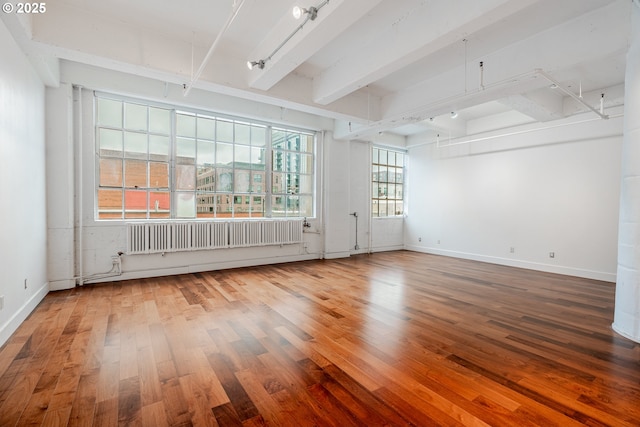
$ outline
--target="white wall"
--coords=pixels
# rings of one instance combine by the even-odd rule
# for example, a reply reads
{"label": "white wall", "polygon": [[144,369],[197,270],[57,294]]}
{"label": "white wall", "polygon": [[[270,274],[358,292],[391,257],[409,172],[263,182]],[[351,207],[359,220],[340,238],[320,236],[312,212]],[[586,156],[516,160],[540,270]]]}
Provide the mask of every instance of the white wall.
{"label": "white wall", "polygon": [[[405,242],[408,249],[604,280],[615,281],[620,173],[622,118],[577,123],[593,117],[587,115],[548,124],[537,124],[510,130],[512,135],[468,142],[454,141],[457,145],[443,147],[447,142],[425,144],[415,140],[409,141],[411,165],[408,172],[410,209],[406,221]],[[549,252],[555,252],[555,257],[550,259]]]}
{"label": "white wall", "polygon": [[[49,132],[48,145],[56,148],[56,165],[52,165],[51,180],[57,184],[50,189],[50,234],[55,236],[49,246],[52,279],[57,290],[72,287],[75,282],[73,276],[81,273],[85,277],[107,272],[112,268],[111,256],[126,250],[126,221],[95,221],[94,216],[95,192],[95,164],[93,110],[93,89],[107,91],[177,105],[182,105],[320,131],[333,128],[333,122],[324,118],[194,89],[186,100],[180,87],[171,84],[166,90],[162,82],[92,67],[64,62],[61,66],[62,86],[58,89],[49,89],[47,107]],[[106,279],[115,280],[145,277],[319,258],[325,255],[324,229],[339,230],[342,225],[349,227],[349,202],[338,189],[345,186],[345,181],[335,181],[331,186],[336,192],[323,193],[323,175],[336,177],[335,170],[344,171],[348,180],[348,162],[343,168],[341,155],[334,159],[324,156],[324,146],[333,144],[329,133],[326,143],[319,138],[317,153],[319,161],[318,176],[319,183],[318,194],[326,197],[331,205],[345,210],[342,220],[331,214],[324,218],[323,197],[318,197],[317,216],[309,219],[312,228],[305,230],[303,244],[249,248],[222,249],[149,255],[125,255],[122,260],[122,276]],[[332,256],[349,256],[348,232],[342,233],[347,243]],[[71,97],[71,85],[82,86],[82,98],[77,88]],[[82,113],[69,111],[73,104],[78,108],[81,99]],[[348,143],[335,142],[337,147],[344,147],[348,158]],[[76,131],[82,121],[82,132]],[[70,149],[75,157],[69,155]]]}
{"label": "white wall", "polygon": [[66,289],[75,286],[75,236],[74,232],[75,220],[75,197],[74,192],[75,184],[75,161],[73,139],[73,99],[72,86],[68,84],[62,84],[56,88],[50,87],[46,88],[46,143],[47,215],[48,237],[48,277],[50,290]]}
{"label": "white wall", "polygon": [[44,112],[45,96],[44,86],[2,22],[0,21],[0,99],[0,255],[3,276],[0,282],[0,296],[4,296],[4,306],[0,312],[0,345],[3,344],[48,292],[46,251],[47,243],[46,217]]}

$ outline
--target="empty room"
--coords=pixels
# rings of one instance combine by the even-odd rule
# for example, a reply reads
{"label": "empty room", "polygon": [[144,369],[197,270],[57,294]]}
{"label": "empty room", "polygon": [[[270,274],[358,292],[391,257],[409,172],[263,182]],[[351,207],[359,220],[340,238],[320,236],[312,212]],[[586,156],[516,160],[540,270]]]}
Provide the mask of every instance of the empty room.
{"label": "empty room", "polygon": [[32,3],[4,1],[0,18],[0,426],[585,426],[638,427],[640,421],[640,0],[198,0],[176,1],[57,0]]}

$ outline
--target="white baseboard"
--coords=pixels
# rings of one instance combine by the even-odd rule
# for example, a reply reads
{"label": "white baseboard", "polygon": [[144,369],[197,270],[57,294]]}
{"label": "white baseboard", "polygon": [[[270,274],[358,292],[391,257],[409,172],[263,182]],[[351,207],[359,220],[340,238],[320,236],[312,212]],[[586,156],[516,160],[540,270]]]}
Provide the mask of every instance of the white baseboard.
{"label": "white baseboard", "polygon": [[393,246],[388,246],[372,247],[371,252],[378,252],[397,251],[406,249],[404,245],[391,245]]}
{"label": "white baseboard", "polygon": [[122,275],[86,281],[85,284],[108,282],[124,280],[166,276],[218,270],[274,264],[310,260],[319,258],[319,254],[306,254],[293,256],[277,257],[254,258],[247,260],[225,261],[211,263],[171,267],[163,269],[156,268],[147,270],[124,271]]}
{"label": "white baseboard", "polygon": [[49,285],[48,282],[39,288],[29,300],[13,314],[7,322],[0,326],[0,346],[4,345],[11,336],[23,322],[33,311],[40,302],[42,301],[49,291]]}
{"label": "white baseboard", "polygon": [[472,260],[533,270],[591,279],[615,283],[617,278],[615,273],[601,272],[567,266],[555,265],[515,259],[511,259],[463,252],[430,248],[408,245],[406,249],[412,251],[452,257]]}

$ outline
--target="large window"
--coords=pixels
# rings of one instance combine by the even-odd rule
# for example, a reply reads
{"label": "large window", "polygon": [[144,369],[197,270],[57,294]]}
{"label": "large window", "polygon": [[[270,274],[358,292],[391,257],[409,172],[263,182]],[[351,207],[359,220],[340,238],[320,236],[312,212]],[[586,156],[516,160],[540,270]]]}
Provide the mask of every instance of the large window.
{"label": "large window", "polygon": [[373,147],[372,154],[372,217],[378,217],[401,216],[404,212],[404,176],[405,154],[401,152],[375,147]]}
{"label": "large window", "polygon": [[223,117],[215,114],[182,110],[99,94],[96,98],[96,152],[98,176],[97,195],[97,219],[159,219],[282,217],[314,217],[314,161],[315,135],[311,132],[282,128],[237,118]]}

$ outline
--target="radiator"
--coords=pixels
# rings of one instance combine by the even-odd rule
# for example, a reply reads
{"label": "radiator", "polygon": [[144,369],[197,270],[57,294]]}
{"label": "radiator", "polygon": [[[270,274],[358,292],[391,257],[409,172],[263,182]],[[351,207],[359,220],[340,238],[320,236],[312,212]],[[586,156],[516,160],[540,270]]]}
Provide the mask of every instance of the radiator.
{"label": "radiator", "polygon": [[127,254],[141,254],[242,247],[276,245],[300,243],[303,239],[303,220],[260,220],[216,222],[192,222],[132,223],[127,224]]}

